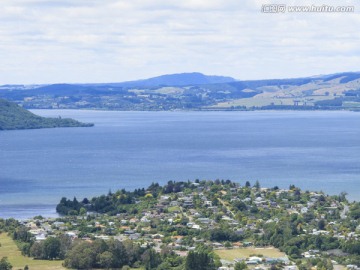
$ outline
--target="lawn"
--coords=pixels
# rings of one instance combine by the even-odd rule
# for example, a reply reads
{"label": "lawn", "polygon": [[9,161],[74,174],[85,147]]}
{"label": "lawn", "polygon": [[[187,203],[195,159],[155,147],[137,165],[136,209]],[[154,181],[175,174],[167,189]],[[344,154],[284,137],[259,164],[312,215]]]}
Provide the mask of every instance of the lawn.
{"label": "lawn", "polygon": [[272,248],[247,248],[231,249],[227,249],[215,250],[215,253],[222,259],[232,261],[237,258],[240,258],[245,259],[255,254],[258,255],[263,255],[264,257],[275,258],[279,258],[286,257],[286,254],[282,252],[275,248],[270,247]]}
{"label": "lawn", "polygon": [[20,269],[24,269],[25,264],[26,266],[27,264],[30,270],[54,270],[67,269],[61,266],[63,261],[60,261],[34,260],[28,257],[22,256],[16,245],[12,239],[3,232],[0,236],[0,258],[4,257],[8,257],[9,261],[12,265],[14,270]]}
{"label": "lawn", "polygon": [[170,213],[177,212],[181,212],[181,210],[179,206],[171,206],[173,207],[169,207],[168,210]]}

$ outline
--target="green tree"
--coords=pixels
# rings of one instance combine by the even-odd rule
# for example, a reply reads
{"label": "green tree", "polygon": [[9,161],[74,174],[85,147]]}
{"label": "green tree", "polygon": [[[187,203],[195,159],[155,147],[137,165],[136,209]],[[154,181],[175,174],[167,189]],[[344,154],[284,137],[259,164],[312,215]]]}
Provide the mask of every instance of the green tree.
{"label": "green tree", "polygon": [[318,223],[318,229],[320,230],[324,230],[326,225],[325,220],[324,219],[320,219]]}
{"label": "green tree", "polygon": [[170,263],[166,261],[162,263],[157,267],[157,270],[167,270],[172,268]]}
{"label": "green tree", "polygon": [[254,185],[254,187],[256,190],[260,190],[260,184],[258,180],[257,180]]}
{"label": "green tree", "polygon": [[158,265],[162,264],[161,263],[161,259],[159,254],[154,251],[156,250],[152,249],[149,249],[145,251],[141,257],[141,258],[146,270],[156,269]]}
{"label": "green tree", "polygon": [[14,240],[18,240],[24,242],[30,242],[32,237],[33,236],[29,233],[28,228],[24,227],[25,226],[19,226],[13,233],[13,238]]}
{"label": "green tree", "polygon": [[112,267],[113,263],[113,254],[111,252],[107,251],[106,251],[102,253],[101,253],[99,257],[99,263],[102,268],[109,269]]}
{"label": "green tree", "polygon": [[123,266],[128,264],[129,262],[128,255],[126,251],[125,247],[123,243],[117,240],[109,240],[107,244],[109,250],[113,256],[113,260],[112,265],[113,268],[120,268]]}
{"label": "green tree", "polygon": [[299,251],[298,247],[294,246],[291,246],[288,250],[288,254],[293,258],[299,258],[300,256],[300,249]]}
{"label": "green tree", "polygon": [[185,266],[185,270],[215,270],[216,268],[213,259],[209,253],[200,251],[201,252],[198,252],[190,251],[186,259]]}
{"label": "green tree", "polygon": [[59,239],[54,237],[48,237],[44,242],[43,249],[44,247],[44,252],[43,252],[45,260],[46,259],[50,259],[50,260],[54,259],[59,258],[61,244]]}
{"label": "green tree", "polygon": [[58,238],[60,241],[60,248],[59,257],[60,259],[64,259],[66,254],[70,249],[72,244],[72,240],[71,240],[70,236],[66,235],[67,234],[63,234],[58,237]]}
{"label": "green tree", "polygon": [[126,264],[130,265],[134,265],[133,264],[140,259],[141,250],[139,245],[130,240],[126,240],[122,242],[120,242],[124,245],[126,254],[127,254],[126,259],[129,262]]}
{"label": "green tree", "polygon": [[196,253],[192,251],[190,251],[187,256],[185,266],[185,270],[187,270],[196,269],[197,265],[197,260]]}
{"label": "green tree", "polygon": [[8,260],[7,257],[3,257],[0,261],[0,270],[11,270],[12,268],[12,266]]}
{"label": "green tree", "polygon": [[41,242],[36,242],[31,246],[30,251],[30,256],[31,256],[37,259],[42,259],[44,257],[43,250],[43,243]]}
{"label": "green tree", "polygon": [[242,262],[237,262],[235,265],[234,270],[243,270],[248,269],[246,264],[243,260]]}
{"label": "green tree", "polygon": [[239,200],[238,200],[234,202],[233,205],[235,207],[240,211],[246,211],[247,209],[247,207],[245,203]]}
{"label": "green tree", "polygon": [[91,243],[85,242],[78,242],[80,243],[75,243],[74,247],[70,250],[67,252],[66,257],[64,263],[65,267],[79,269],[89,269],[95,266],[96,255],[97,255],[93,248]]}
{"label": "green tree", "polygon": [[357,204],[356,204],[352,207],[350,209],[350,217],[352,217],[354,219],[359,219],[360,217],[360,206],[358,202]]}
{"label": "green tree", "polygon": [[87,210],[83,207],[81,207],[79,211],[79,213],[81,216],[85,216],[87,212]]}

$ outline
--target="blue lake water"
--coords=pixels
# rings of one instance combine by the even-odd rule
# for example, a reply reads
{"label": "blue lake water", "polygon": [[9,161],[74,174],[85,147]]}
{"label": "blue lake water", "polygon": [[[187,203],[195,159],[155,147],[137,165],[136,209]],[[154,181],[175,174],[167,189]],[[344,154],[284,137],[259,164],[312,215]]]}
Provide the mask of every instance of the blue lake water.
{"label": "blue lake water", "polygon": [[102,194],[122,188],[131,189],[148,186],[153,182],[165,183],[169,180],[222,179],[230,179],[242,184],[247,180],[253,183],[258,179],[262,186],[271,187],[275,186],[288,187],[290,183],[308,190],[322,190],[330,194],[338,194],[343,191],[347,191],[349,199],[360,200],[360,113],[346,112],[297,112],[291,111],[227,112],[120,112],[57,110],[36,110],[35,113],[45,116],[53,116],[72,117],[81,121],[96,123],[94,128],[73,128],[7,131],[0,131],[0,217],[26,218],[39,214],[46,216],[55,216],[55,204],[64,196],[82,198]]}

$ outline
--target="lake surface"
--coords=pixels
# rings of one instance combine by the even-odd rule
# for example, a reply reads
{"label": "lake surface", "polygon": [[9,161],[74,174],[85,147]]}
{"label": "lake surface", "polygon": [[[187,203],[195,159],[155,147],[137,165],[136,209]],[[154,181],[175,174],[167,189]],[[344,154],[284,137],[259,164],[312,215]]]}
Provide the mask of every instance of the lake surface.
{"label": "lake surface", "polygon": [[25,218],[40,214],[47,216],[55,216],[55,206],[63,196],[80,199],[102,194],[124,188],[129,189],[148,186],[153,182],[165,183],[169,180],[228,179],[244,184],[248,180],[253,184],[258,179],[263,187],[287,187],[291,184],[310,190],[322,190],[331,194],[338,194],[343,191],[347,191],[350,199],[360,200],[360,113],[346,112],[296,112],[292,111],[226,112],[120,112],[57,110],[35,110],[38,115],[72,117],[80,121],[96,123],[94,128],[72,128],[8,131],[0,131],[0,217]]}

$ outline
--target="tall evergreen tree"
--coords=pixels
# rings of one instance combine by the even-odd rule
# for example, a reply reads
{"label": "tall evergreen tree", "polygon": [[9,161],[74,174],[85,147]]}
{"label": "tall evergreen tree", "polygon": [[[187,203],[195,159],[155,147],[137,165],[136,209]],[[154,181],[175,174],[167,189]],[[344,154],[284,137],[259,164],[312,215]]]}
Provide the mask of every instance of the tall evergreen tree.
{"label": "tall evergreen tree", "polygon": [[207,253],[202,251],[198,252],[190,251],[187,257],[185,265],[185,270],[214,270],[216,269],[213,258]]}

